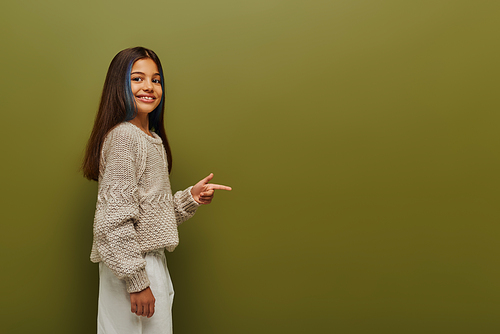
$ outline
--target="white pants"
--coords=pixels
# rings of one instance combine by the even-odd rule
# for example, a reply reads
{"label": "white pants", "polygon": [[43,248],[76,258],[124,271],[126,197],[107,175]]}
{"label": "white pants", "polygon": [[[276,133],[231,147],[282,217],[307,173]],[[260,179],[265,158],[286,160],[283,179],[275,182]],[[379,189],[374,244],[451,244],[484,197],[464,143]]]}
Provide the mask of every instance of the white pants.
{"label": "white pants", "polygon": [[125,281],[118,279],[109,269],[105,264],[99,262],[99,288],[98,317],[97,321],[98,327],[97,334],[173,334],[172,319],[172,308],[174,293],[173,287],[168,270],[164,250],[157,250],[146,254],[146,271],[151,284],[150,287],[155,298],[155,314],[150,318],[139,316],[131,312],[130,295],[126,290],[126,286]]}

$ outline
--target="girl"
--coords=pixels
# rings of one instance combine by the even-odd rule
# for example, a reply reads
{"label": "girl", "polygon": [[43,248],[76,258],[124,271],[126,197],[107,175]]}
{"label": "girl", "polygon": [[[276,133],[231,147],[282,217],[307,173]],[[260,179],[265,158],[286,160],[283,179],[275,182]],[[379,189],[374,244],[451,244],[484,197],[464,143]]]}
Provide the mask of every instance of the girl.
{"label": "girl", "polygon": [[172,333],[171,308],[174,294],[166,263],[164,248],[172,252],[178,244],[177,226],[194,215],[199,205],[211,203],[215,189],[231,190],[230,187],[207,183],[213,178],[211,174],[193,186],[172,195],[169,178],[173,162],[163,123],[164,109],[164,79],[160,60],[153,51],[142,47],[124,49],[116,55],[109,66],[95,123],[88,143],[83,165],[84,177],[100,182],[94,222],[94,237],[90,261],[99,263],[100,280],[98,312],[98,333],[115,334],[139,333],[148,334]]}

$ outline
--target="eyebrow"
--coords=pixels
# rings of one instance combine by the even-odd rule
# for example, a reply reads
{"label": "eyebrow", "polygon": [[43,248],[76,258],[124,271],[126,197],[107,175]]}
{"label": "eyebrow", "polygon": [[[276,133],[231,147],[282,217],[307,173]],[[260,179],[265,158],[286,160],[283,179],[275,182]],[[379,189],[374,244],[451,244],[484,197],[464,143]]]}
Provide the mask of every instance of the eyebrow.
{"label": "eyebrow", "polygon": [[[145,75],[145,73],[136,71],[137,72],[132,72],[131,75],[134,74],[140,74]],[[160,74],[158,73],[154,73],[153,76],[157,76],[156,75],[160,76]]]}

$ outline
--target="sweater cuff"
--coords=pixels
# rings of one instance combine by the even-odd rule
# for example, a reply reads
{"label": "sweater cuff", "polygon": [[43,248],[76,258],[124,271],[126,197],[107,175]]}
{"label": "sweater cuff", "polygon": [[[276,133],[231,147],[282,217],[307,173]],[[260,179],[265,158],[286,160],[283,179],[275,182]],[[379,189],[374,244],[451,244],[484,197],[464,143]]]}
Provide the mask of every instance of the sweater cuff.
{"label": "sweater cuff", "polygon": [[196,202],[191,193],[191,188],[192,190],[193,186],[191,186],[185,190],[182,194],[180,198],[180,205],[182,209],[183,210],[187,212],[195,212],[198,207],[203,205],[197,202]]}
{"label": "sweater cuff", "polygon": [[143,290],[150,286],[150,282],[147,275],[145,268],[142,268],[135,274],[131,276],[126,277],[125,280],[128,294],[129,293],[138,292]]}

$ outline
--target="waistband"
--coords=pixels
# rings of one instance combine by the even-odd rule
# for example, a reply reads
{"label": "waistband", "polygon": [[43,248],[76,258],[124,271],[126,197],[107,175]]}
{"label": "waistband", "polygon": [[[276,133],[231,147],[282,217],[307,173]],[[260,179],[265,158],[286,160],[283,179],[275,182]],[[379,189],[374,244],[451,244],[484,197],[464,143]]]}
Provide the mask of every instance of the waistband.
{"label": "waistband", "polygon": [[161,256],[165,256],[165,248],[160,248],[162,249],[157,249],[145,252],[144,254],[147,255],[152,255]]}

